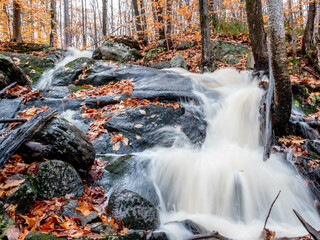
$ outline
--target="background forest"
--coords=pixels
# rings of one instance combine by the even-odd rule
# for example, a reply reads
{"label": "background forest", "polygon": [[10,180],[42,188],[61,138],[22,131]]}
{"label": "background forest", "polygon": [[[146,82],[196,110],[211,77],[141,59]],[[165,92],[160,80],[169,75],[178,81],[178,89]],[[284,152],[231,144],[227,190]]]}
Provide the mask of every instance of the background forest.
{"label": "background forest", "polygon": [[[48,44],[55,47],[75,47],[80,49],[95,48],[101,44],[106,35],[125,35],[134,36],[143,35],[144,40],[152,40],[171,35],[174,41],[190,39],[200,40],[199,7],[197,0],[172,1],[168,0],[80,0],[71,1],[67,0],[1,0],[0,5],[0,41],[9,41],[14,39],[14,21],[18,21],[21,13],[21,37],[18,41]],[[229,33],[235,37],[241,33],[247,35],[247,24],[245,4],[245,0],[209,0],[210,7],[209,14],[211,18],[211,28],[217,33]],[[302,33],[303,27],[307,20],[307,11],[310,0],[284,0],[283,5],[287,30],[290,31],[290,17],[292,12],[294,28],[297,34]],[[262,1],[264,18],[266,23],[267,17],[266,0]],[[316,19],[316,33],[319,33],[319,7]]]}

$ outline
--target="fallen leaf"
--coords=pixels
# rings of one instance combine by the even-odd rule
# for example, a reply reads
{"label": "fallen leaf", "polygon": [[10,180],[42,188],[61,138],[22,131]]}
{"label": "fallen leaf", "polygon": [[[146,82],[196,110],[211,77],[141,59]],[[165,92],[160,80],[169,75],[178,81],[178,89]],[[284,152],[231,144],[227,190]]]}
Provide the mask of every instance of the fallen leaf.
{"label": "fallen leaf", "polygon": [[112,146],[114,147],[112,147],[114,151],[118,151],[120,147],[120,142],[117,142],[117,143]]}
{"label": "fallen leaf", "polygon": [[144,110],[139,110],[139,111],[142,115],[146,115],[146,111]]}
{"label": "fallen leaf", "polygon": [[137,124],[133,127],[138,128],[142,128],[144,126],[141,124]]}

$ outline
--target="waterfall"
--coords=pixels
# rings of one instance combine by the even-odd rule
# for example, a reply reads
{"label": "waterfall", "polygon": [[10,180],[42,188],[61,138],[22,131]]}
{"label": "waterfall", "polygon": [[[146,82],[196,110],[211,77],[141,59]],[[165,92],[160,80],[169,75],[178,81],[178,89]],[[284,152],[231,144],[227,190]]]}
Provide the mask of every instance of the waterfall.
{"label": "waterfall", "polygon": [[307,233],[297,219],[291,209],[295,209],[310,223],[319,226],[320,220],[309,192],[304,185],[302,178],[298,175],[293,166],[277,154],[272,154],[269,160],[265,162],[262,161],[263,148],[259,143],[260,136],[259,119],[259,105],[263,92],[258,86],[257,81],[253,80],[247,72],[240,73],[232,69],[223,69],[211,73],[200,75],[201,74],[182,73],[193,80],[195,87],[195,92],[203,102],[203,107],[208,125],[206,139],[201,149],[195,149],[186,143],[184,147],[176,147],[155,149],[151,154],[151,175],[158,190],[162,204],[160,205],[161,213],[162,229],[168,231],[171,239],[180,240],[190,236],[189,232],[178,224],[165,224],[175,221],[190,219],[203,226],[210,231],[216,230],[221,234],[234,239],[258,239],[262,229],[271,204],[280,189],[281,193],[272,210],[267,226],[271,230],[276,231],[277,236],[299,236]]}
{"label": "waterfall", "polygon": [[53,75],[54,77],[54,73],[61,69],[63,67],[70,62],[80,57],[87,57],[91,58],[92,54],[92,52],[88,51],[81,51],[74,48],[69,48],[64,59],[57,64],[56,65],[53,69],[51,69],[43,74],[39,80],[35,88],[41,90],[46,89],[51,86]]}

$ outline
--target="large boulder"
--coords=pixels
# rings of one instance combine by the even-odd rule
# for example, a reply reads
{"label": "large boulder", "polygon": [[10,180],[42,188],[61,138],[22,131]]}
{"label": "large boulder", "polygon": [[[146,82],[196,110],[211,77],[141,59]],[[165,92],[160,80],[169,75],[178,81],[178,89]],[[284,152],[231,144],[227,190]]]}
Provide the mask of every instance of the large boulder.
{"label": "large boulder", "polygon": [[20,180],[25,181],[19,186],[18,190],[11,194],[6,198],[6,203],[12,204],[15,205],[17,204],[16,213],[24,213],[34,202],[37,198],[37,192],[38,194],[36,182],[31,176],[27,176],[19,175],[14,177],[15,178],[16,178],[18,182]]}
{"label": "large boulder", "polygon": [[132,48],[134,48],[138,50],[142,50],[141,49],[139,42],[132,37],[130,36],[119,36],[121,37],[117,37],[112,40],[115,42],[116,42],[124,44],[129,47]]}
{"label": "large boulder", "polygon": [[193,47],[197,44],[196,42],[186,41],[181,41],[177,43],[176,49],[179,50],[185,50],[189,48]]}
{"label": "large boulder", "polygon": [[70,163],[74,168],[81,172],[82,170],[86,171],[93,163],[95,158],[95,150],[92,144],[86,136],[77,128],[72,124],[63,118],[57,117],[51,121],[38,133],[33,136],[31,140],[42,144],[49,147],[42,157],[49,159],[59,159],[66,162]]}
{"label": "large boulder", "polygon": [[122,221],[125,227],[132,229],[139,230],[149,230],[158,228],[160,224],[159,214],[155,206],[149,201],[138,194],[129,190],[123,189],[119,189],[111,194],[107,208],[107,213],[113,217],[114,217],[116,221]]}
{"label": "large boulder", "polygon": [[0,71],[0,90],[6,87],[10,84],[10,80],[8,76],[2,71]]}
{"label": "large boulder", "polygon": [[51,46],[46,44],[30,43],[20,42],[9,42],[4,46],[9,49],[10,49],[15,52],[22,53],[27,53],[36,51],[37,52],[46,52],[50,50],[52,50]]}
{"label": "large boulder", "polygon": [[111,60],[121,62],[131,61],[135,61],[141,58],[142,58],[142,56],[136,49],[128,47],[128,46],[122,43],[117,42],[113,42],[108,40],[109,41],[104,42],[102,46],[96,51],[93,54],[93,58],[97,60],[102,59],[107,60]]}
{"label": "large boulder", "polygon": [[94,64],[95,61],[91,58],[84,57],[80,57],[68,63],[63,67],[57,71],[56,71],[52,77],[52,85],[61,86],[66,86],[74,83],[82,72],[84,68],[85,68],[89,65]]}
{"label": "large boulder", "polygon": [[67,194],[72,194],[78,198],[82,196],[84,192],[84,189],[82,181],[79,175],[75,169],[69,164],[59,160],[49,160],[42,163],[39,168],[36,176],[36,180],[38,189],[38,193],[39,197],[48,198],[65,196]]}
{"label": "large boulder", "polygon": [[188,69],[187,63],[186,62],[184,58],[181,54],[179,54],[175,56],[170,60],[170,64],[172,68],[181,68]]}
{"label": "large boulder", "polygon": [[[20,108],[23,104],[21,103],[21,99],[0,99],[0,107],[1,105],[0,112],[0,119],[3,118],[12,118],[16,117],[16,113],[20,110]],[[0,130],[6,127],[8,125],[5,123],[0,123]]]}
{"label": "large boulder", "polygon": [[158,61],[160,62],[155,62],[151,64],[150,65],[149,67],[157,69],[171,68],[171,64],[167,61]]}
{"label": "large boulder", "polygon": [[10,81],[10,83],[16,82],[20,85],[24,86],[25,85],[29,86],[30,84],[30,83],[24,74],[24,73],[21,68],[17,66],[11,58],[0,54],[0,71],[1,71],[7,76]]}
{"label": "large boulder", "polygon": [[211,51],[213,56],[218,60],[224,62],[226,62],[231,65],[236,64],[240,61],[241,57],[236,55],[241,55],[246,53],[250,53],[250,51],[248,47],[244,45],[237,43],[224,41],[218,40],[214,40],[211,44]]}
{"label": "large boulder", "polygon": [[9,57],[17,63],[19,63],[19,67],[23,70],[23,72],[29,76],[33,82],[34,83],[36,83],[43,73],[54,67],[54,60],[43,57],[31,55],[32,54],[23,54],[8,52],[0,52],[0,54],[4,55]]}

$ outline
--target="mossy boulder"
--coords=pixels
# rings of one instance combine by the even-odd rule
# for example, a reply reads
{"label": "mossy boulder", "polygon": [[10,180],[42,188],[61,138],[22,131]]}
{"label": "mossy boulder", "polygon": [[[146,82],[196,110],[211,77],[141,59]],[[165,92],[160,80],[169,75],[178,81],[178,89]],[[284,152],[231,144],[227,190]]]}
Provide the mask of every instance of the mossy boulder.
{"label": "mossy boulder", "polygon": [[34,232],[29,232],[24,239],[27,240],[68,240],[68,238],[64,237],[59,237],[51,234],[40,232],[32,231]]}
{"label": "mossy boulder", "polygon": [[15,51],[15,52],[22,53],[32,52],[37,51],[37,52],[41,51],[42,52],[46,52],[52,49],[50,45],[45,44],[29,43],[20,42],[16,43],[11,42],[7,44],[6,43],[5,47]]}
{"label": "mossy boulder", "polygon": [[114,217],[116,221],[122,221],[124,226],[130,229],[139,230],[149,230],[158,228],[160,224],[159,214],[154,204],[140,195],[132,191],[125,189],[118,189],[111,194],[107,208],[107,212],[110,216]]}
{"label": "mossy boulder", "polygon": [[7,56],[14,60],[19,62],[18,66],[22,69],[24,73],[28,75],[35,84],[41,76],[44,72],[54,67],[54,61],[51,59],[46,58],[29,54],[23,54],[8,52],[0,52],[0,54]]}
{"label": "mossy boulder", "polygon": [[24,74],[23,70],[15,64],[13,60],[9,57],[5,56],[2,54],[0,54],[0,71],[2,71],[7,77],[10,81],[10,83],[16,82],[20,85],[24,86],[25,85],[30,86],[30,83]]}
{"label": "mossy boulder", "polygon": [[61,86],[66,86],[74,83],[74,81],[78,79],[79,75],[82,73],[83,69],[90,65],[94,64],[95,61],[91,58],[84,57],[80,57],[68,63],[54,74],[53,76],[52,85]]}
{"label": "mossy boulder", "polygon": [[124,44],[129,47],[132,48],[134,48],[138,50],[142,50],[141,49],[139,42],[132,37],[128,36],[123,36],[115,38],[114,37],[113,41],[116,42]]}
{"label": "mossy boulder", "polygon": [[172,68],[181,68],[188,69],[188,66],[182,54],[177,54],[177,55],[173,57],[170,61],[170,64]]}
{"label": "mossy boulder", "polygon": [[21,175],[17,176],[17,180],[24,180],[24,181],[19,187],[19,189],[7,197],[6,202],[6,203],[13,204],[13,205],[18,204],[17,208],[16,209],[16,213],[24,213],[34,202],[37,198],[37,192],[38,194],[36,182],[33,177],[29,176],[19,176]]}
{"label": "mossy boulder", "polygon": [[[250,53],[250,51],[248,47],[244,45],[237,43],[224,41],[218,40],[216,40],[211,43],[211,51],[214,57],[218,60],[224,62],[226,62],[232,65],[238,63],[241,58],[241,57],[236,55],[241,55],[246,53]],[[237,57],[230,57],[230,55],[234,55]]]}
{"label": "mossy boulder", "polygon": [[76,127],[72,124],[63,118],[59,117],[56,117],[46,125],[40,132],[36,134],[32,137],[32,141],[40,143],[48,147],[47,151],[43,153],[42,157],[49,159],[59,159],[66,162],[70,163],[75,169],[81,173],[86,172],[88,168],[94,163],[95,155],[95,149],[90,141],[87,136]]}
{"label": "mossy boulder", "polygon": [[49,160],[51,161],[46,161],[41,164],[38,170],[36,177],[37,186],[38,190],[38,195],[44,198],[61,197],[67,194],[73,194],[77,198],[81,197],[84,193],[84,189],[82,181],[79,174],[77,172],[71,165],[65,162],[58,160]]}
{"label": "mossy boulder", "polygon": [[162,52],[163,52],[163,48],[159,47],[160,48],[153,49],[148,52],[144,60],[145,63],[147,63],[152,59]]}

